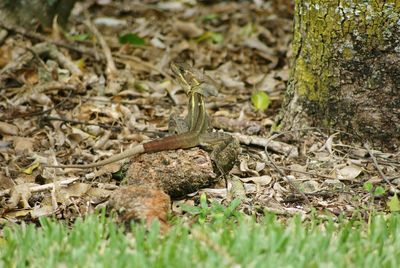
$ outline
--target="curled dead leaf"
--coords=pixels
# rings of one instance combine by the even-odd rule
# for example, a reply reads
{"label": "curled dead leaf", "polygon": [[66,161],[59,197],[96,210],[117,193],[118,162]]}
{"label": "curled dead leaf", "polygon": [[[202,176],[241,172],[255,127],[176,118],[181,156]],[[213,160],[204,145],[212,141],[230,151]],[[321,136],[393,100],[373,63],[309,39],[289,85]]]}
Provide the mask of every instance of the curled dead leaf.
{"label": "curled dead leaf", "polygon": [[248,161],[242,160],[240,162],[240,171],[242,172],[246,172],[251,174],[255,176],[259,176],[259,173],[257,171],[253,170],[248,167]]}
{"label": "curled dead leaf", "polygon": [[233,88],[244,89],[245,85],[244,82],[236,80],[228,74],[226,73],[225,73],[221,75],[220,79],[224,86],[228,88]]}
{"label": "curled dead leaf", "polygon": [[93,148],[98,149],[104,148],[107,143],[110,139],[112,133],[110,132],[112,131],[105,131],[104,135],[101,136],[100,139],[97,140],[94,145]]}
{"label": "curled dead leaf", "polygon": [[9,135],[14,136],[18,135],[19,129],[15,125],[3,122],[0,122],[0,134],[5,135]]}
{"label": "curled dead leaf", "polygon": [[47,216],[51,216],[54,212],[54,210],[52,206],[48,205],[43,205],[45,206],[38,206],[33,208],[35,209],[32,209],[31,214],[32,219],[36,219],[40,217]]}
{"label": "curled dead leaf", "polygon": [[340,190],[344,188],[346,186],[340,180],[326,179],[322,184],[322,186],[332,190]]}
{"label": "curled dead leaf", "polygon": [[326,141],[324,145],[321,149],[321,151],[324,149],[326,149],[329,153],[331,156],[333,153],[332,149],[333,139],[334,137],[340,133],[333,133],[335,134],[330,135]]}
{"label": "curled dead leaf", "polygon": [[49,106],[53,103],[51,99],[45,94],[36,92],[35,92],[30,95],[29,96],[30,100],[35,102],[44,106]]}
{"label": "curled dead leaf", "polygon": [[13,188],[11,187],[15,186],[15,182],[9,177],[2,173],[0,173],[0,188],[1,190],[6,189]]}
{"label": "curled dead leaf", "polygon": [[319,183],[315,181],[309,180],[311,181],[306,181],[302,183],[301,187],[304,193],[308,194],[309,193],[313,193],[319,190],[320,188]]}
{"label": "curled dead leaf", "polygon": [[266,163],[264,162],[256,162],[256,165],[255,170],[258,172],[262,171],[266,166]]}
{"label": "curled dead leaf", "polygon": [[339,170],[336,170],[336,177],[340,180],[353,180],[361,174],[362,170],[361,168],[355,165],[348,165],[350,166],[346,166]]}
{"label": "curled dead leaf", "polygon": [[247,182],[246,183],[250,182],[254,182],[256,184],[264,185],[269,185],[271,183],[272,179],[272,177],[267,175],[262,175],[264,176],[253,177],[243,178],[239,179],[243,182]]}
{"label": "curled dead leaf", "polygon": [[195,23],[189,22],[185,22],[177,20],[176,22],[175,20],[174,26],[175,26],[177,31],[186,37],[192,38],[200,36],[202,33],[203,35],[204,30],[198,27]]}
{"label": "curled dead leaf", "polygon": [[30,184],[19,184],[21,185],[17,185],[11,189],[10,196],[10,197],[7,203],[7,207],[11,209],[13,209],[17,207],[20,202],[22,202],[23,208],[26,209],[30,208],[28,201],[31,196],[31,192],[29,188]]}
{"label": "curled dead leaf", "polygon": [[275,52],[272,48],[268,47],[265,43],[259,40],[257,36],[253,36],[255,37],[247,38],[245,39],[243,43],[244,46],[258,50],[269,55],[274,55],[275,53]]}

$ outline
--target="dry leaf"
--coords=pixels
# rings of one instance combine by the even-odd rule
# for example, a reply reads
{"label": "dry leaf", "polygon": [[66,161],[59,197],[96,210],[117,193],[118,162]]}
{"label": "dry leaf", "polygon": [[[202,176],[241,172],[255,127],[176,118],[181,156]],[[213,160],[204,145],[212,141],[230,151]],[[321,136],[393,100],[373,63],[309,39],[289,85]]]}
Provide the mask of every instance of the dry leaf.
{"label": "dry leaf", "polygon": [[266,163],[264,162],[256,162],[256,165],[255,170],[258,172],[262,171],[266,166]]}
{"label": "dry leaf", "polygon": [[104,135],[101,136],[100,139],[97,140],[93,146],[93,148],[97,149],[101,149],[106,147],[104,146],[109,142],[112,132],[110,131],[106,131],[105,130]]}
{"label": "dry leaf", "polygon": [[245,39],[243,43],[244,45],[245,46],[258,50],[269,55],[275,55],[275,51],[271,48],[265,45],[265,43],[260,41],[255,35],[254,37],[248,38]]}
{"label": "dry leaf", "polygon": [[332,190],[342,190],[344,188],[345,184],[339,180],[327,179],[323,182],[322,186]]}
{"label": "dry leaf", "polygon": [[326,149],[329,153],[331,156],[333,153],[332,149],[333,139],[334,137],[340,133],[335,133],[330,136],[329,137],[326,141],[324,145],[320,150],[322,151],[322,150]]}
{"label": "dry leaf", "polygon": [[14,136],[18,135],[19,129],[14,125],[8,123],[2,122],[0,122],[0,134],[3,135],[9,135]]}
{"label": "dry leaf", "polygon": [[361,174],[362,170],[360,167],[354,165],[350,165],[338,170],[336,170],[336,177],[340,180],[352,180],[354,179]]}
{"label": "dry leaf", "polygon": [[14,210],[7,212],[4,216],[5,218],[12,219],[22,218],[28,216],[32,211],[32,209],[22,209],[24,210],[17,209],[19,210]]}
{"label": "dry leaf", "polygon": [[302,183],[301,187],[304,193],[308,194],[309,193],[313,193],[319,190],[320,188],[319,183],[315,181],[309,180],[311,181],[306,181]]}
{"label": "dry leaf", "polygon": [[46,94],[35,92],[33,92],[29,97],[30,100],[35,102],[41,105],[46,106],[51,106],[52,102],[51,98],[49,98]]}
{"label": "dry leaf", "polygon": [[11,189],[10,196],[7,206],[11,209],[17,207],[21,201],[24,209],[30,208],[28,201],[31,196],[30,187],[31,184],[19,184],[21,185],[17,185]]}
{"label": "dry leaf", "polygon": [[248,161],[242,160],[240,162],[240,171],[249,173],[255,176],[259,176],[259,173],[257,171],[253,170],[248,167]]}
{"label": "dry leaf", "polygon": [[75,183],[71,184],[67,187],[60,188],[60,194],[65,195],[67,198],[72,197],[80,197],[85,194],[86,194],[89,189],[90,191],[91,186],[90,184],[82,183]]}
{"label": "dry leaf", "polygon": [[255,184],[264,185],[262,186],[269,185],[271,183],[272,179],[272,177],[267,175],[262,175],[264,176],[255,177],[241,178],[240,180],[243,182],[254,182]]}
{"label": "dry leaf", "polygon": [[34,139],[32,138],[19,137],[15,137],[14,140],[13,145],[14,143],[14,148],[16,155],[21,155],[33,152],[33,147]]}
{"label": "dry leaf", "polygon": [[173,24],[177,31],[179,32],[186,37],[192,38],[200,36],[204,31],[203,29],[198,27],[195,23],[189,22],[184,22],[177,20]]}
{"label": "dry leaf", "polygon": [[113,192],[110,190],[94,187],[91,187],[86,193],[87,195],[93,199],[96,199],[103,200],[109,197],[109,195]]}
{"label": "dry leaf", "polygon": [[15,186],[15,182],[10,178],[4,174],[2,173],[0,173],[0,189],[2,190],[11,188]]}
{"label": "dry leaf", "polygon": [[45,216],[51,216],[54,212],[54,210],[52,206],[48,205],[43,205],[42,203],[42,206],[38,206],[34,207],[35,208],[31,210],[31,215],[32,219],[34,219]]}
{"label": "dry leaf", "polygon": [[235,80],[235,79],[228,74],[226,73],[225,73],[220,76],[220,79],[224,86],[228,88],[233,88],[244,89],[244,82]]}

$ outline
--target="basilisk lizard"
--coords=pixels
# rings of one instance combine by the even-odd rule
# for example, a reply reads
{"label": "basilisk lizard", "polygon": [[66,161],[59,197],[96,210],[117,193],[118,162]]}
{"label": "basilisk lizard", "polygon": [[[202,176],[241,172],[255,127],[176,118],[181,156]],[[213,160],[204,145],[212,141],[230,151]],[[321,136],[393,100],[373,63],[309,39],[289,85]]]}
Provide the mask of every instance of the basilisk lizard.
{"label": "basilisk lizard", "polygon": [[183,64],[171,63],[171,68],[176,77],[177,81],[185,92],[189,99],[188,106],[188,115],[186,118],[187,127],[185,132],[153,140],[143,144],[138,145],[130,149],[126,150],[107,159],[88,164],[78,165],[80,164],[64,165],[47,165],[44,167],[63,168],[92,168],[105,165],[128,158],[141,153],[149,153],[162,151],[195,147],[204,143],[212,143],[217,140],[225,140],[232,137],[226,134],[222,135],[217,133],[208,133],[208,116],[206,111],[204,98],[211,95],[216,96],[218,91],[214,81],[208,76],[194,69],[187,64]]}

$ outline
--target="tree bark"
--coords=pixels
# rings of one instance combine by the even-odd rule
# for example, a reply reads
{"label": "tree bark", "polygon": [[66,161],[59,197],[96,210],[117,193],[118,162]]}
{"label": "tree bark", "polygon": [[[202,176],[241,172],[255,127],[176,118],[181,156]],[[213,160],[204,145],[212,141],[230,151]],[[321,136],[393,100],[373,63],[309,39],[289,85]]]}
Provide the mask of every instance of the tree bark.
{"label": "tree bark", "polygon": [[286,94],[285,101],[281,116],[281,122],[284,129],[299,129],[309,126],[319,126],[333,130],[338,130],[350,133],[349,137],[354,141],[369,141],[379,147],[393,150],[399,148],[400,138],[400,0],[384,1],[340,0],[336,1],[328,0],[296,0],[293,48],[292,71]]}

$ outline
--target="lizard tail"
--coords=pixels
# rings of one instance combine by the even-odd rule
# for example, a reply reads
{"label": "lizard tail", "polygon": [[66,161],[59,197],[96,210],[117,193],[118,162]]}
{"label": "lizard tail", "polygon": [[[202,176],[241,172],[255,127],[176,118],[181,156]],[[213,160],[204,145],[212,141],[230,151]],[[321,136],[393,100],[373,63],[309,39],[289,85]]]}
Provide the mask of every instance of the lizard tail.
{"label": "lizard tail", "polygon": [[78,168],[83,169],[88,168],[92,168],[105,165],[122,160],[123,159],[133,156],[137,154],[144,153],[145,151],[143,145],[137,145],[137,146],[110,157],[101,161],[83,165],[44,165],[44,167],[59,168]]}

